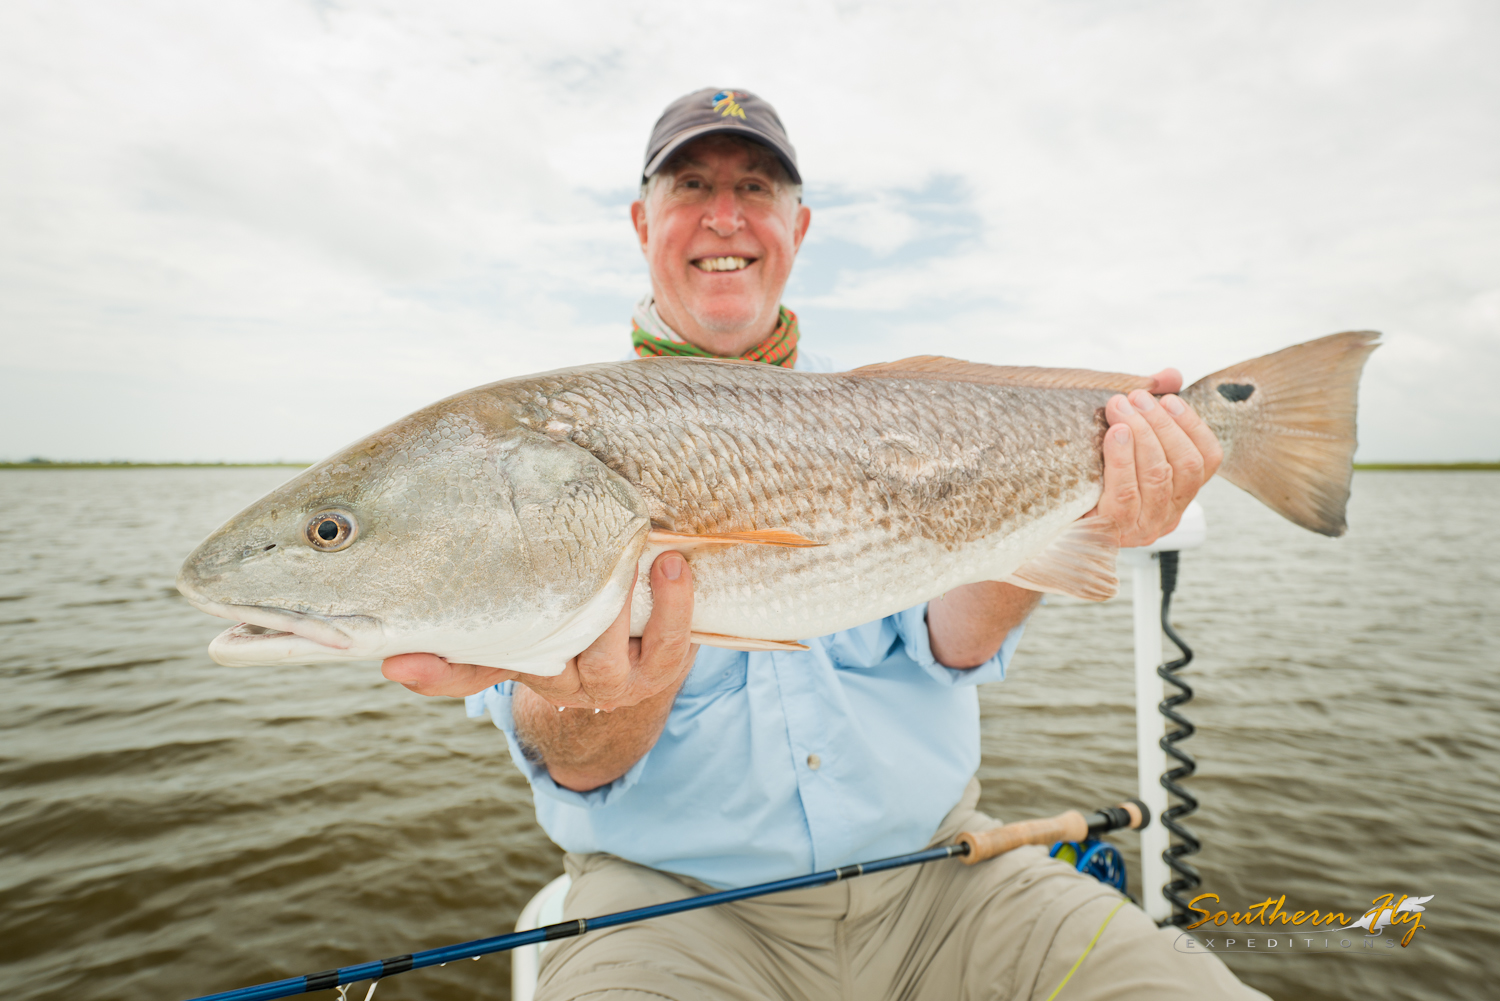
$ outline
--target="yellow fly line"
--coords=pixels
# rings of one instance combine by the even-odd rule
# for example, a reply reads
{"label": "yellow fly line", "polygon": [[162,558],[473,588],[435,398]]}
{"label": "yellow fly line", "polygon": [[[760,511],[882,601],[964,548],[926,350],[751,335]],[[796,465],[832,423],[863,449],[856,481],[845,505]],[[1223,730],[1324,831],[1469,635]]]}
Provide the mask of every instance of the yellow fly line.
{"label": "yellow fly line", "polygon": [[1099,928],[1086,948],[1058,986],[1048,997],[1045,1001],[1053,1001],[1087,957],[1107,926],[1115,915],[1127,901],[1122,899],[1111,911]]}

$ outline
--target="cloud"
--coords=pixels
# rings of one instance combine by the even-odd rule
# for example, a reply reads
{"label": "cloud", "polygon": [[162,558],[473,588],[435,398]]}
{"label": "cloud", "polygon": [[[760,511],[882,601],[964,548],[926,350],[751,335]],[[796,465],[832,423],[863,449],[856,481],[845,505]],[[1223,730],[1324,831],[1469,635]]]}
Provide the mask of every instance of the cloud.
{"label": "cloud", "polygon": [[[799,150],[815,222],[787,297],[814,343],[852,363],[937,350],[979,359],[1144,370],[1172,363],[1193,374],[1334,330],[1376,326],[1390,335],[1367,376],[1362,458],[1500,458],[1491,374],[1500,368],[1500,68],[1500,12],[1484,2],[1180,4],[794,4],[709,15],[689,4],[262,3],[87,5],[76,2],[7,7],[0,29],[0,304],[0,457],[313,458],[412,408],[473,383],[619,354],[630,307],[647,280],[626,218],[647,130],[668,100],[708,83],[751,88],[774,100]],[[46,415],[62,394],[68,419]]]}

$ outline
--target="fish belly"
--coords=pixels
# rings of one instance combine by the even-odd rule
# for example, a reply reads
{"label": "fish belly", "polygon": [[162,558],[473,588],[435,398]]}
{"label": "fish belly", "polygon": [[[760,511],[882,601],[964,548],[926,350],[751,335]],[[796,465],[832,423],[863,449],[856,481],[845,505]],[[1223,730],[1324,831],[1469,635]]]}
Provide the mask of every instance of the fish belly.
{"label": "fish belly", "polygon": [[[977,581],[1002,580],[1028,562],[1098,502],[1097,485],[1010,532],[998,533],[952,549],[919,538],[897,542],[877,538],[829,546],[828,551],[803,549],[784,551],[748,546],[691,555],[695,600],[692,630],[697,632],[770,640],[803,640],[852,628],[938,598],[951,589]],[[652,561],[669,546],[651,546],[642,554],[632,606],[632,635],[640,636],[653,605],[648,573]]]}

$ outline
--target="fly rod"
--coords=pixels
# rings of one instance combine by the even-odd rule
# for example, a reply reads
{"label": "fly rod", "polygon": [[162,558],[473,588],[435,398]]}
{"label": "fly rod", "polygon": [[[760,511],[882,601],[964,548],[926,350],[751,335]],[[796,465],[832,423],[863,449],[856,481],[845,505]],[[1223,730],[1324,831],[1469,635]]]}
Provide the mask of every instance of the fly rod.
{"label": "fly rod", "polygon": [[580,918],[513,933],[465,942],[194,998],[190,1001],[264,1001],[334,988],[366,980],[378,980],[401,973],[583,934],[587,932],[779,892],[822,885],[872,873],[955,857],[971,865],[1023,845],[1082,840],[1122,828],[1139,829],[1150,823],[1149,810],[1133,798],[1115,807],[1107,807],[1086,816],[1074,809],[1050,818],[1018,822],[985,831],[961,834],[954,844],[868,862],[858,863],[792,878],[706,894],[665,903],[588,918]]}

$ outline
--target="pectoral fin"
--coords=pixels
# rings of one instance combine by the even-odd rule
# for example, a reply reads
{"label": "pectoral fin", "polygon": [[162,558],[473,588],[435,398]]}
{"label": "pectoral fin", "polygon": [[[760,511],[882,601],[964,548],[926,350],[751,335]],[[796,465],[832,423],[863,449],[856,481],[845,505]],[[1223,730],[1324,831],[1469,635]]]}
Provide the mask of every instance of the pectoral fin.
{"label": "pectoral fin", "polygon": [[747,544],[802,548],[826,545],[784,529],[770,529],[742,532],[693,534],[654,529],[647,534],[647,545],[659,545],[669,549]]}
{"label": "pectoral fin", "polygon": [[713,633],[691,632],[691,642],[704,645],[752,652],[761,651],[796,652],[809,650],[809,646],[795,641],[783,641],[736,637]]}
{"label": "pectoral fin", "polygon": [[1116,571],[1117,533],[1112,520],[1102,517],[1088,517],[1075,522],[1036,557],[1015,571],[1004,582],[1027,589],[1076,597],[1091,601],[1103,601],[1114,596],[1119,588]]}

